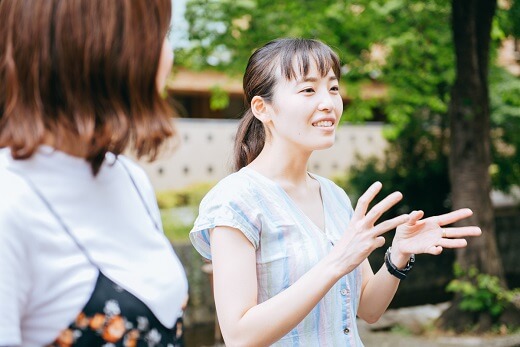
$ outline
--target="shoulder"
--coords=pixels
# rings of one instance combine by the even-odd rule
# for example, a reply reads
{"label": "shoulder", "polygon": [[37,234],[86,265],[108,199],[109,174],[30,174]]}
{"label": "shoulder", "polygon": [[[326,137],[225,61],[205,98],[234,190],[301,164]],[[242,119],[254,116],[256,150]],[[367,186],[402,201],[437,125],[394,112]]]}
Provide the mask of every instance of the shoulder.
{"label": "shoulder", "polygon": [[0,233],[2,237],[16,236],[16,239],[21,239],[25,235],[31,234],[30,225],[42,211],[47,211],[41,200],[30,186],[27,180],[16,171],[18,168],[10,155],[8,149],[0,149]]}
{"label": "shoulder", "polygon": [[143,168],[137,163],[133,160],[126,156],[122,155],[118,155],[117,160],[124,168],[130,176],[137,186],[139,190],[142,190],[145,194],[147,199],[155,200],[155,192],[152,184],[147,174]]}
{"label": "shoulder", "polygon": [[32,228],[34,217],[40,210],[41,203],[31,190],[25,181],[14,173],[0,165],[0,206],[0,256],[2,264],[12,265],[11,261],[18,262],[24,262],[27,254],[25,250],[26,244],[26,240],[33,240],[34,235]]}
{"label": "shoulder", "polygon": [[4,166],[0,165],[0,196],[2,197],[0,200],[0,225],[5,226],[5,223],[16,220],[23,212],[32,207],[34,195],[25,181],[15,173],[9,170]]}
{"label": "shoulder", "polygon": [[160,221],[160,215],[158,209],[156,197],[154,188],[147,174],[143,168],[135,162],[129,158],[123,155],[119,155],[117,159],[125,169],[130,176],[130,177],[135,183],[137,190],[142,193],[148,207],[151,208],[157,223],[161,224]]}
{"label": "shoulder", "polygon": [[[124,155],[117,155],[117,159],[129,172],[132,176],[137,182],[136,183],[151,185],[150,181],[146,173],[143,168],[134,161],[128,157]],[[108,157],[107,160],[111,160]]]}
{"label": "shoulder", "polygon": [[254,196],[258,189],[250,177],[249,177],[242,171],[238,171],[227,176],[220,181],[207,193],[202,202],[204,204],[215,200],[223,202],[233,200],[240,200],[249,199]]}

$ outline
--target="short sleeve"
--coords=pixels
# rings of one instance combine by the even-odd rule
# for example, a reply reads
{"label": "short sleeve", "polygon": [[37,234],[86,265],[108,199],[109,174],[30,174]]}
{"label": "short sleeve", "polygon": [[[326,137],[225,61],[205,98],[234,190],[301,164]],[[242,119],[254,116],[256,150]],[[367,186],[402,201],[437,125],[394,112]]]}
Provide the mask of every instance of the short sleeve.
{"label": "short sleeve", "polygon": [[199,214],[190,233],[190,240],[197,251],[205,258],[211,259],[211,249],[209,231],[214,228],[220,226],[232,227],[241,231],[252,244],[256,250],[259,246],[260,222],[260,217],[261,213],[255,203],[254,195],[249,187],[244,182],[240,182],[237,177],[229,177],[218,184],[205,196],[200,205]]}

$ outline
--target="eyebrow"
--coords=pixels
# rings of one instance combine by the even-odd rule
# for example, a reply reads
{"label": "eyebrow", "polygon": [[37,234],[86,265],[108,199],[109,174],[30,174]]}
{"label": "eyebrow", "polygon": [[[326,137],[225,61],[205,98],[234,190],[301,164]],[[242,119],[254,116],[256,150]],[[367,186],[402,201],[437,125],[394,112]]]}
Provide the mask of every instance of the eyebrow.
{"label": "eyebrow", "polygon": [[[296,80],[297,84],[303,83],[306,82],[317,82],[319,78],[311,76],[307,76],[302,79],[300,79]],[[329,81],[339,80],[338,79],[335,75],[334,75],[329,77]]]}

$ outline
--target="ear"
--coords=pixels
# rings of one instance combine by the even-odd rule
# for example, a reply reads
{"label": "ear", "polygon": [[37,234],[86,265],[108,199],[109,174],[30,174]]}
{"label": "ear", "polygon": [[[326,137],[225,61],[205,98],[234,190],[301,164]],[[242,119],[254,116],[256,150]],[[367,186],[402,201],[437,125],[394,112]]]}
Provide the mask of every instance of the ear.
{"label": "ear", "polygon": [[271,116],[269,112],[269,106],[262,97],[258,96],[254,96],[251,102],[251,109],[254,116],[263,123],[267,123],[271,121]]}

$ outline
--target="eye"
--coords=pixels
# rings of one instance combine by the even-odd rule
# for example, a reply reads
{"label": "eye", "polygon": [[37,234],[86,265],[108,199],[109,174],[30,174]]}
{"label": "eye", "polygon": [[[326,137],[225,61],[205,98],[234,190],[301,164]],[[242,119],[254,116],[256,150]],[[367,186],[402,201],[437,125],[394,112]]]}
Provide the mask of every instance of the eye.
{"label": "eye", "polygon": [[329,90],[336,92],[340,91],[339,90],[339,86],[334,86]]}
{"label": "eye", "polygon": [[314,91],[314,89],[312,88],[306,88],[302,90],[301,89],[301,93],[313,93]]}

